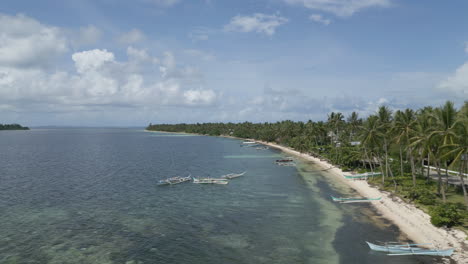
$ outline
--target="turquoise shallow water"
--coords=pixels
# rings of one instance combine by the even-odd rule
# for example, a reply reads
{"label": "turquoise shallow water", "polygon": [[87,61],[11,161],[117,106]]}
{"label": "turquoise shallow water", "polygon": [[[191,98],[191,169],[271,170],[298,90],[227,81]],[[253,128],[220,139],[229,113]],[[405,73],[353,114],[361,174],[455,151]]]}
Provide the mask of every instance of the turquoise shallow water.
{"label": "turquoise shallow water", "polygon": [[[238,140],[203,136],[173,136],[132,129],[41,129],[28,131],[6,131],[1,133],[0,142],[0,263],[250,263],[432,263],[434,259],[423,257],[403,257],[393,258],[369,252],[364,240],[396,241],[400,235],[396,228],[383,220],[366,204],[338,205],[331,202],[328,195],[351,192],[347,188],[327,180],[326,174],[310,163],[299,161],[298,167],[279,167],[272,162],[283,154],[275,150],[261,150],[240,147]],[[156,187],[157,180],[178,175],[208,176],[217,177],[223,174],[247,171],[245,176],[233,180],[227,185],[200,185],[188,183],[164,187]]]}

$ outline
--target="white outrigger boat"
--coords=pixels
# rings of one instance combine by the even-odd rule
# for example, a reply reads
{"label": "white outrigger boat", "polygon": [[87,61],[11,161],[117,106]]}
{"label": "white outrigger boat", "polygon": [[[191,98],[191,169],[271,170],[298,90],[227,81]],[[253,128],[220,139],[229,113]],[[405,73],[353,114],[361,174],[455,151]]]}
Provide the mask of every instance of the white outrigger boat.
{"label": "white outrigger boat", "polygon": [[262,145],[254,141],[248,140],[247,141],[243,141],[241,144],[241,146],[246,147],[255,147],[260,146]]}
{"label": "white outrigger boat", "polygon": [[260,146],[255,148],[257,150],[267,150],[270,148],[267,146]]}
{"label": "white outrigger boat", "polygon": [[158,181],[158,185],[172,185],[181,183],[189,181],[192,179],[191,174],[187,175],[189,176],[184,177],[176,176],[177,177],[172,177],[167,179],[161,180]]}
{"label": "white outrigger boat", "polygon": [[221,176],[222,179],[231,179],[236,178],[242,176],[247,172],[245,170],[244,172],[236,174],[237,173],[232,173]]}
{"label": "white outrigger boat", "polygon": [[216,178],[212,178],[209,177],[205,178],[193,178],[193,183],[200,184],[220,184],[224,185],[229,183],[228,179]]}
{"label": "white outrigger boat", "polygon": [[366,173],[350,175],[347,175],[343,176],[347,179],[360,180],[365,180],[371,177],[373,177],[381,175],[381,173],[380,172],[376,172],[372,173],[370,172],[368,172]]}
{"label": "white outrigger boat", "polygon": [[443,256],[451,256],[455,250],[452,248],[442,250],[437,248],[433,249],[429,249],[418,247],[414,247],[421,245],[431,245],[430,243],[420,244],[408,244],[386,243],[383,245],[378,245],[365,241],[369,246],[371,250],[388,253],[390,253],[386,255],[392,256],[415,255]]}
{"label": "white outrigger boat", "polygon": [[349,203],[364,202],[368,202],[377,201],[381,200],[382,197],[373,198],[355,197],[346,198],[338,197],[331,196],[333,201],[343,203]]}

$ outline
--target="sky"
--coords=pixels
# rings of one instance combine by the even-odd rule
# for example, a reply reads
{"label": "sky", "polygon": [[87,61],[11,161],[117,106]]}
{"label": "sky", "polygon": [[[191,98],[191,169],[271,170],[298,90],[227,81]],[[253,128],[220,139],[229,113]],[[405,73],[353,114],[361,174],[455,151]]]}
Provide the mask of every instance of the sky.
{"label": "sky", "polygon": [[468,97],[468,0],[445,1],[435,0],[414,1],[396,0],[109,0],[2,0],[0,4],[0,123],[18,123],[31,126],[144,126],[150,123],[241,122],[271,122],[288,119],[297,121],[324,120],[329,112],[342,112],[345,116],[356,110],[362,117],[375,113],[379,105],[387,105],[393,110],[441,105],[449,99],[459,107]]}

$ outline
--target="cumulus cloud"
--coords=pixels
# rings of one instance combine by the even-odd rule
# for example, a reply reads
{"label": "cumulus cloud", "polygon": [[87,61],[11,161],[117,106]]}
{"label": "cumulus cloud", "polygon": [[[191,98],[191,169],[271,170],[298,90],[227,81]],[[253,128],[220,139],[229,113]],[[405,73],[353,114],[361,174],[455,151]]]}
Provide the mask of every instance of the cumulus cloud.
{"label": "cumulus cloud", "polygon": [[[127,51],[129,60],[125,61],[118,61],[113,53],[104,49],[94,49],[74,53],[71,57],[75,67],[75,72],[60,71],[51,73],[41,69],[31,68],[0,67],[0,105],[21,111],[21,109],[29,109],[33,106],[39,106],[35,111],[53,111],[88,110],[103,107],[149,107],[156,108],[160,106],[211,106],[218,98],[216,92],[210,89],[203,89],[196,70],[190,67],[177,67],[175,56],[170,52],[165,52],[161,58],[155,58],[149,55],[147,51],[129,47]],[[159,74],[156,65],[165,68]]]}
{"label": "cumulus cloud", "polygon": [[466,62],[455,71],[455,73],[450,76],[443,81],[439,83],[437,87],[438,89],[455,97],[468,98],[468,62]]}
{"label": "cumulus cloud", "polygon": [[282,0],[289,4],[293,4],[302,5],[309,9],[318,10],[328,12],[340,17],[348,17],[362,10],[374,7],[389,7],[391,4],[391,0]]}
{"label": "cumulus cloud", "polygon": [[189,105],[209,105],[213,103],[215,101],[216,97],[216,93],[212,90],[187,90],[189,91],[185,91],[183,95],[184,95],[185,103]]}
{"label": "cumulus cloud", "polygon": [[273,15],[269,15],[260,13],[256,13],[251,16],[246,16],[238,15],[232,18],[229,24],[224,27],[225,31],[249,32],[253,32],[262,33],[270,36],[274,34],[276,30],[276,28],[288,22],[287,18],[275,14]]}
{"label": "cumulus cloud", "polygon": [[322,15],[318,14],[313,14],[309,16],[309,19],[315,22],[320,23],[324,25],[329,25],[332,21],[329,19],[324,18]]}
{"label": "cumulus cloud", "polygon": [[120,36],[118,39],[119,42],[126,44],[132,44],[137,43],[142,41],[146,38],[144,34],[144,33],[137,29],[133,29],[128,32],[126,32],[120,35]]}
{"label": "cumulus cloud", "polygon": [[83,73],[96,70],[102,67],[105,63],[110,62],[114,62],[114,54],[105,50],[94,49],[92,50],[75,53],[72,55],[72,59],[75,63],[76,68],[78,73]]}
{"label": "cumulus cloud", "polygon": [[13,67],[42,67],[47,66],[53,62],[57,57],[67,51],[68,47],[68,43],[62,31],[58,28],[42,24],[35,20],[20,14],[15,16],[4,15],[0,14],[0,66]]}

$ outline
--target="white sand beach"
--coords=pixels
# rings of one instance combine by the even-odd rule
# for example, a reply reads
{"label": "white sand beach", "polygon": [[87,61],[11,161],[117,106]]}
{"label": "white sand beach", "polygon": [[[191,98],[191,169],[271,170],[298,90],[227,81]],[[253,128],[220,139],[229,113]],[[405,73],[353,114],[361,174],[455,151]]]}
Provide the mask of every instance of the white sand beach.
{"label": "white sand beach", "polygon": [[286,153],[300,157],[306,160],[312,161],[325,169],[339,181],[343,182],[355,190],[364,197],[382,197],[381,201],[372,202],[372,205],[386,218],[393,222],[404,233],[411,239],[417,243],[433,243],[433,247],[444,248],[454,248],[456,249],[451,258],[458,263],[468,263],[468,242],[466,233],[459,230],[443,228],[437,228],[430,223],[430,216],[413,205],[405,202],[399,198],[394,196],[387,192],[379,190],[371,186],[364,180],[349,180],[344,178],[344,175],[351,175],[350,173],[344,172],[338,168],[334,168],[331,164],[314,157],[291,149],[286,147],[277,145],[272,143],[257,141],[258,142],[280,150]]}

